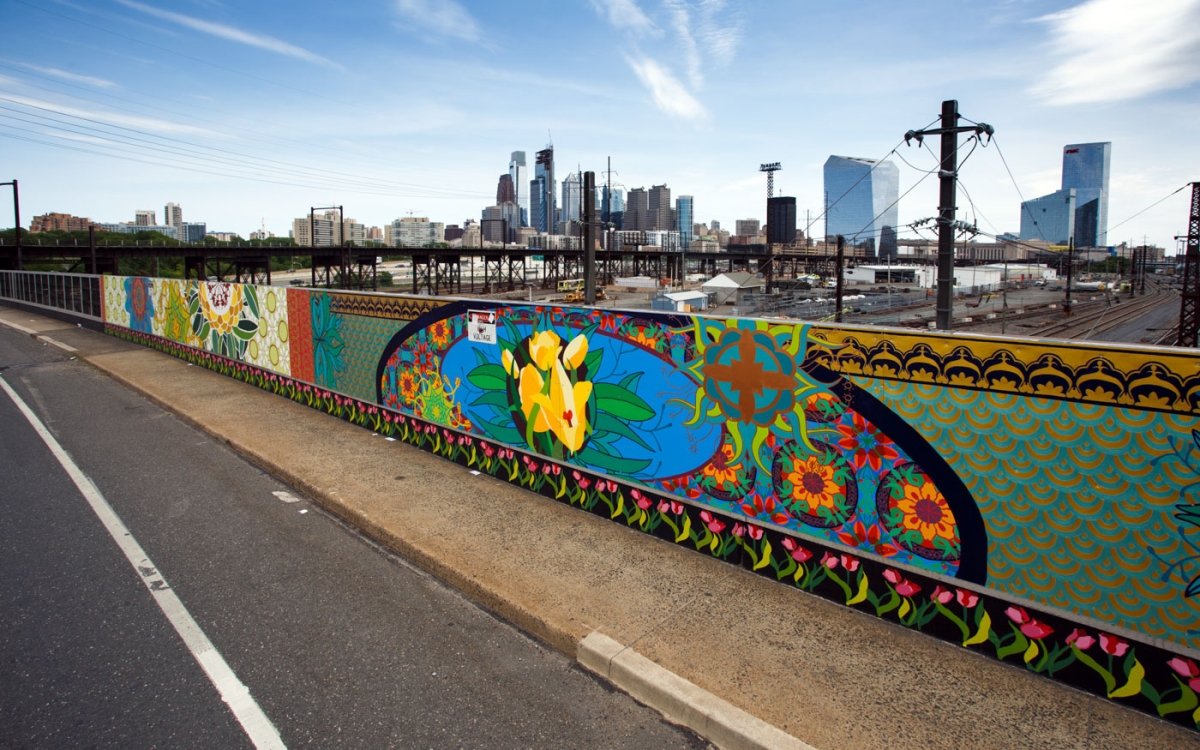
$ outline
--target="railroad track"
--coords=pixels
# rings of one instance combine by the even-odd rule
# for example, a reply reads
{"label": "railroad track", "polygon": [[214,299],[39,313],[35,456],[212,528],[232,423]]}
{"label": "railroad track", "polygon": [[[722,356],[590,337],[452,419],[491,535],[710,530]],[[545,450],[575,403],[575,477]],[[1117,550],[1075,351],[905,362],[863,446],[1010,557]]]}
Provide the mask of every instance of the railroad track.
{"label": "railroad track", "polygon": [[1176,295],[1171,289],[1160,287],[1155,288],[1152,294],[1126,301],[1119,306],[1105,305],[1099,309],[1090,309],[1080,314],[1077,306],[1076,314],[1069,318],[1035,330],[1030,334],[1038,337],[1049,337],[1085,340],[1095,333],[1104,332],[1142,316],[1146,312],[1159,306]]}

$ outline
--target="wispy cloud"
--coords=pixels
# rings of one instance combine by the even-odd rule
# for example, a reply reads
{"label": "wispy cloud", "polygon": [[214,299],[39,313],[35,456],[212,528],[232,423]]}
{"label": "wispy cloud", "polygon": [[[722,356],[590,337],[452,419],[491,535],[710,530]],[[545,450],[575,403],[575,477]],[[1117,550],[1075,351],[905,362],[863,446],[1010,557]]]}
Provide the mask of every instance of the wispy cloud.
{"label": "wispy cloud", "polygon": [[643,58],[627,58],[627,62],[641,81],[651,94],[657,107],[665,113],[687,119],[698,119],[707,116],[706,110],[672,73],[653,59]]}
{"label": "wispy cloud", "polygon": [[136,129],[167,133],[200,135],[225,138],[224,134],[204,128],[155,118],[127,115],[101,110],[87,110],[44,100],[14,94],[0,95],[0,100],[43,112],[47,111],[51,114],[63,115],[67,117],[94,121]]}
{"label": "wispy cloud", "polygon": [[200,19],[160,9],[130,0],[115,0],[120,4],[132,9],[205,33],[221,38],[314,63],[342,69],[341,65],[305,49],[271,36],[249,32],[237,28]]}
{"label": "wispy cloud", "polygon": [[662,33],[638,5],[635,0],[591,0],[592,7],[615,28],[632,32],[639,35],[658,35]]}
{"label": "wispy cloud", "polygon": [[1126,0],[1090,0],[1072,8],[1036,19],[1050,26],[1050,50],[1061,61],[1031,90],[1035,95],[1051,104],[1071,104],[1128,100],[1185,86],[1200,80],[1200,0],[1157,0],[1153,2],[1131,3]]}
{"label": "wispy cloud", "polygon": [[474,43],[482,42],[483,36],[481,28],[473,16],[454,0],[396,0],[396,10],[405,21],[441,36],[446,36]]}
{"label": "wispy cloud", "polygon": [[732,61],[742,34],[741,22],[736,17],[726,24],[719,23],[718,14],[726,8],[725,0],[700,0],[690,3],[686,0],[665,0],[664,4],[683,54],[690,84],[695,89],[701,89],[704,81],[704,67],[706,62],[722,67]]}
{"label": "wispy cloud", "polygon": [[72,73],[55,68],[45,67],[6,58],[0,58],[2,60],[42,74],[74,82],[81,83],[100,88],[118,88],[117,84],[106,79]]}

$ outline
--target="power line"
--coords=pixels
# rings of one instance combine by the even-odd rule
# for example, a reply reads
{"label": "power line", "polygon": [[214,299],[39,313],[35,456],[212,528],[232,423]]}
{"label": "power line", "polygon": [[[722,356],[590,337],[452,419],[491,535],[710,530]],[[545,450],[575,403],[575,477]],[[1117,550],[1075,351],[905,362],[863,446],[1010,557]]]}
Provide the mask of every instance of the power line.
{"label": "power line", "polygon": [[[27,109],[35,109],[94,124],[105,128],[130,132],[156,139],[185,145],[214,152],[247,158],[257,162],[264,162],[278,164],[288,167],[293,171],[325,174],[310,174],[309,177],[333,181],[348,181],[342,178],[357,182],[374,182],[379,187],[387,187],[416,188],[443,194],[447,197],[454,197],[458,195],[482,198],[488,197],[489,194],[464,191],[454,191],[431,186],[372,178],[366,178],[350,174],[292,164],[281,161],[195,143],[187,140],[157,134],[138,129],[72,114],[51,108],[39,106],[0,96],[0,101],[6,101]],[[20,113],[49,120],[63,124],[75,126],[74,124],[31,113]],[[95,128],[87,129],[110,136],[114,134]],[[21,111],[0,105],[0,109],[17,112]],[[267,165],[258,168],[280,171]],[[334,175],[339,177],[329,177],[324,175]]]}
{"label": "power line", "polygon": [[1029,214],[1030,219],[1042,240],[1046,242],[1046,239],[1040,225],[1029,210],[1020,189],[1004,156],[999,143],[994,134],[992,134],[991,143],[995,144],[996,150],[1000,157],[1008,175],[1021,200],[1022,210]]}
{"label": "power line", "polygon": [[1186,183],[1161,199],[1108,229],[1107,231],[1110,232],[1155,207],[1188,187],[1191,183]]}

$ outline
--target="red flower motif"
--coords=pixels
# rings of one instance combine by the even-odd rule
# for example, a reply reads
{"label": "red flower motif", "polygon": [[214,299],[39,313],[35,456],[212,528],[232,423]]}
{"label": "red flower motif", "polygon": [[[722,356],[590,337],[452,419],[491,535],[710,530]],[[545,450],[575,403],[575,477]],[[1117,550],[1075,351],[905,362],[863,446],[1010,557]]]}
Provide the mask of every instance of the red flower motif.
{"label": "red flower motif", "polygon": [[579,487],[584,490],[588,489],[591,483],[587,478],[581,478],[578,482]]}
{"label": "red flower motif", "polygon": [[700,511],[700,518],[710,531],[714,533],[719,533],[725,529],[726,524],[715,518],[712,514],[707,511]]}
{"label": "red flower motif", "polygon": [[785,549],[789,551],[790,556],[799,563],[805,562],[811,558],[813,553],[807,549],[801,546],[791,537],[784,537],[782,544]]}
{"label": "red flower motif", "polygon": [[639,490],[635,489],[631,491],[631,495],[635,501],[638,507],[644,511],[649,509],[653,503],[651,499],[642,494]]}
{"label": "red flower motif", "polygon": [[861,521],[857,521],[851,526],[843,526],[843,530],[838,532],[839,539],[848,546],[861,547],[868,547],[881,556],[893,556],[899,551],[895,546],[880,542],[882,533],[878,524],[872,524],[868,530]]}
{"label": "red flower motif", "polygon": [[1009,619],[1019,625],[1022,625],[1030,621],[1031,619],[1023,608],[1016,606],[1006,608],[1005,612]]}
{"label": "red flower motif", "polygon": [[1172,669],[1181,676],[1188,680],[1188,684],[1191,689],[1195,691],[1200,691],[1200,669],[1192,660],[1180,657],[1175,657],[1167,662]]}
{"label": "red flower motif", "polygon": [[1021,625],[1020,630],[1028,637],[1037,640],[1041,639],[1053,633],[1053,629],[1049,626],[1035,619],[1031,619],[1029,622]]}
{"label": "red flower motif", "polygon": [[931,599],[934,600],[943,605],[948,604],[954,597],[953,592],[938,585],[931,594]]}
{"label": "red flower motif", "polygon": [[1067,637],[1065,642],[1069,645],[1074,645],[1084,652],[1095,644],[1096,640],[1093,636],[1088,635],[1086,631],[1080,628],[1076,628]]}
{"label": "red flower motif", "polygon": [[831,555],[827,552],[825,552],[821,560],[821,564],[828,568],[830,570],[836,569],[839,563],[838,557],[835,555]]}
{"label": "red flower motif", "polygon": [[873,424],[868,422],[858,412],[853,412],[851,424],[839,423],[838,430],[844,435],[837,444],[849,454],[852,462],[858,470],[869,464],[874,472],[880,472],[883,460],[893,460],[899,455],[890,439]]}
{"label": "red flower motif", "polygon": [[903,597],[912,597],[921,590],[920,586],[906,579],[902,579],[900,583],[895,586],[895,589],[898,594]]}
{"label": "red flower motif", "polygon": [[740,538],[744,536],[746,531],[746,526],[738,521],[733,527],[732,532],[734,536]]}
{"label": "red flower motif", "polygon": [[764,529],[760,527],[752,525],[748,525],[748,532],[750,536],[753,540],[762,540],[764,533]]}
{"label": "red flower motif", "polygon": [[973,608],[979,603],[979,596],[972,592],[961,589],[956,589],[956,598],[959,604],[968,609]]}
{"label": "red flower motif", "polygon": [[740,507],[743,513],[750,517],[766,518],[775,523],[782,525],[787,523],[789,519],[773,496],[764,497],[756,492],[747,498],[747,502],[743,502]]}
{"label": "red flower motif", "polygon": [[[495,455],[496,451],[491,445],[485,442],[481,442],[480,445],[481,448],[487,457],[491,457]],[[578,480],[578,472],[576,472],[576,477]]]}
{"label": "red flower motif", "polygon": [[855,572],[859,566],[859,560],[852,556],[843,554],[840,558],[842,564],[848,572]]}
{"label": "red flower motif", "polygon": [[1114,635],[1101,633],[1099,638],[1101,649],[1106,653],[1112,656],[1120,657],[1125,655],[1130,646],[1128,642]]}

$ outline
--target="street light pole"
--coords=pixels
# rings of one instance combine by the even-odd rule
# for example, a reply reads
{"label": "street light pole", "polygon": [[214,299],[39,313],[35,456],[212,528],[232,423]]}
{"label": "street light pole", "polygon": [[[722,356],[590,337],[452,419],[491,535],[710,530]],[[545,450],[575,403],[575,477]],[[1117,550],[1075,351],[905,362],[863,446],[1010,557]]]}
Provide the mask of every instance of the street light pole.
{"label": "street light pole", "polygon": [[14,179],[10,182],[0,183],[0,186],[11,185],[13,189],[13,199],[15,223],[15,238],[17,262],[17,270],[23,270],[23,264],[21,238],[21,224],[19,206],[19,199],[18,180]]}

